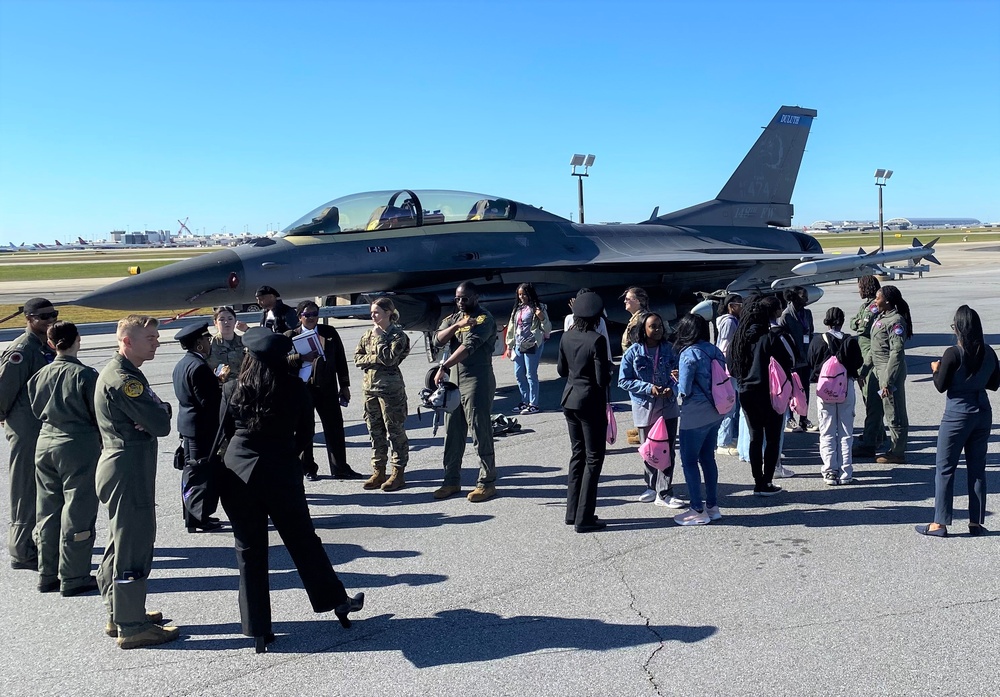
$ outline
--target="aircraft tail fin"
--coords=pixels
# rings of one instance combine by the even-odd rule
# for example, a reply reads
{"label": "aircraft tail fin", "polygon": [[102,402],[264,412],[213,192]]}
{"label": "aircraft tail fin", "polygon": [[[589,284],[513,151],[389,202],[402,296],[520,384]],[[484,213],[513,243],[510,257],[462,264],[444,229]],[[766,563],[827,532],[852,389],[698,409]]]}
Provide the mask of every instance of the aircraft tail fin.
{"label": "aircraft tail fin", "polygon": [[655,222],[677,225],[709,225],[755,227],[777,226],[782,227],[790,226],[793,213],[791,199],[812,121],[818,115],[815,110],[789,106],[782,106],[715,199],[704,203],[658,217]]}
{"label": "aircraft tail fin", "polygon": [[88,241],[87,243],[82,237],[78,237],[77,243],[81,245],[88,245]]}

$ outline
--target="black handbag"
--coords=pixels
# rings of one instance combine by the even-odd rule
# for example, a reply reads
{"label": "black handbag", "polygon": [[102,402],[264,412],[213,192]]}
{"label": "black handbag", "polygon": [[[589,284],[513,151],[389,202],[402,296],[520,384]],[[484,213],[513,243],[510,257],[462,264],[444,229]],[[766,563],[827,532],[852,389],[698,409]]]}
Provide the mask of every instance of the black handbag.
{"label": "black handbag", "polygon": [[183,470],[186,463],[186,458],[183,443],[176,448],[173,458],[173,467],[178,470]]}

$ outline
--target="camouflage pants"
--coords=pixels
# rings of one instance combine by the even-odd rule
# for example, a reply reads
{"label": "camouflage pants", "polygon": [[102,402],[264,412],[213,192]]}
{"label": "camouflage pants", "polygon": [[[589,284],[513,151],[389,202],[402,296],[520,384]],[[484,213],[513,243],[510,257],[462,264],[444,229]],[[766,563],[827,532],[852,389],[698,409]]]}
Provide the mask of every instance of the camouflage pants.
{"label": "camouflage pants", "polygon": [[404,469],[408,462],[408,440],[405,430],[405,422],[407,415],[407,406],[405,392],[395,394],[378,394],[364,393],[363,410],[372,445],[371,465],[375,472],[385,472],[389,459],[389,445],[392,449],[391,464],[393,468]]}

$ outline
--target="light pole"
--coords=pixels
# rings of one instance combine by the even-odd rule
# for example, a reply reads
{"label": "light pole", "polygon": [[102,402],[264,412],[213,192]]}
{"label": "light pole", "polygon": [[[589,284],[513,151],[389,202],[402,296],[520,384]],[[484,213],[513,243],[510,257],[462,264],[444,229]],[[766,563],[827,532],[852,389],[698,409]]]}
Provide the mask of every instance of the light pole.
{"label": "light pole", "polygon": [[[582,178],[588,176],[589,167],[593,165],[595,157],[592,153],[585,156],[581,154],[574,154],[571,160],[572,171],[571,176],[578,177],[579,223],[583,225],[585,221],[584,214],[584,208],[583,187]],[[583,167],[583,172],[578,172],[576,167]]]}
{"label": "light pole", "polygon": [[875,182],[878,189],[878,200],[880,245],[879,250],[884,251],[884,237],[883,214],[883,188],[886,184],[887,180],[891,178],[894,171],[880,168],[875,171]]}

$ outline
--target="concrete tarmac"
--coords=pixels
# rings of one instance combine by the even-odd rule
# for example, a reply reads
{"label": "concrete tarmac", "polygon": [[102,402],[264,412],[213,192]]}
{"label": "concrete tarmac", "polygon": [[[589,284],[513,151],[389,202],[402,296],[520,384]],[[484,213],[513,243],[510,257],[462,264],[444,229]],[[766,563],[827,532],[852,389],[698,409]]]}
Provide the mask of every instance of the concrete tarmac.
{"label": "concrete tarmac", "polygon": [[[620,439],[609,451],[599,489],[599,515],[610,523],[606,531],[584,535],[563,524],[568,437],[559,405],[562,387],[551,360],[541,366],[543,413],[518,417],[524,430],[496,441],[499,497],[483,504],[431,498],[441,479],[442,434],[432,438],[430,415],[415,415],[416,396],[426,370],[421,335],[411,334],[414,351],[403,367],[413,413],[407,425],[412,449],[406,488],[394,493],[364,492],[359,482],[325,479],[305,485],[318,532],[350,592],[366,591],[368,603],[347,631],[330,615],[314,615],[279,536],[272,533],[271,594],[277,641],[259,656],[239,630],[236,565],[230,532],[188,534],[182,524],[178,473],[169,466],[177,435],[160,439],[157,540],[148,604],[181,628],[182,640],[156,648],[122,651],[102,633],[106,615],[98,596],[67,598],[36,591],[37,574],[0,565],[0,692],[4,695],[462,695],[996,695],[1000,681],[1000,523],[987,516],[988,537],[968,538],[964,465],[957,478],[953,539],[919,537],[912,526],[932,521],[934,448],[944,400],[931,385],[929,363],[954,342],[949,328],[956,307],[967,302],[980,312],[991,344],[1000,345],[1000,250],[941,252],[945,264],[924,278],[896,282],[912,309],[916,335],[907,347],[910,448],[904,467],[856,463],[856,484],[827,488],[821,481],[816,433],[786,434],[785,462],[798,476],[779,481],[786,491],[770,499],[753,498],[749,464],[719,457],[722,520],[704,527],[680,528],[670,520],[675,511],[635,501],[642,490],[641,460],[623,437],[632,420],[624,393],[615,391]],[[353,371],[353,399],[345,414],[351,465],[365,472],[370,451],[360,405],[360,373]],[[173,399],[169,373],[182,353],[169,331],[154,361],[142,366],[158,394]],[[831,304],[852,315],[859,303],[854,283],[825,286],[826,296],[811,307],[818,327]],[[508,412],[519,400],[510,363],[496,357],[497,411]],[[81,360],[100,368],[114,350],[113,336],[85,337]],[[988,449],[989,510],[1000,503],[1000,447],[995,434]],[[335,322],[350,352],[368,323],[343,320]],[[470,444],[462,481],[467,492],[475,483],[476,463]],[[107,536],[106,511],[98,519],[97,564]],[[318,434],[316,460],[325,463]],[[686,492],[678,461],[678,491]]]}

